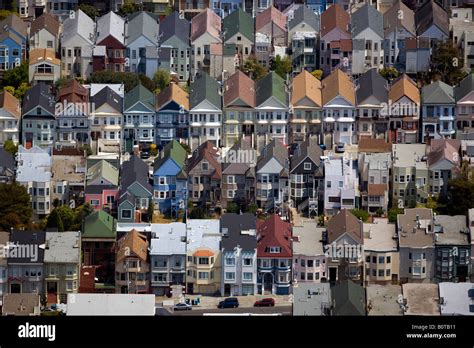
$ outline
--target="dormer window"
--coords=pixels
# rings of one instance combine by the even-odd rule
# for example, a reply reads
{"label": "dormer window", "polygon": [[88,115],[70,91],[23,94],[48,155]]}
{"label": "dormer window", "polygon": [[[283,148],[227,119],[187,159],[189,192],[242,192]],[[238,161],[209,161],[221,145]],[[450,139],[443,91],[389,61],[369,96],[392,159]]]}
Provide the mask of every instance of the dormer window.
{"label": "dormer window", "polygon": [[270,253],[281,253],[281,247],[277,247],[273,246],[275,247],[270,247],[269,250]]}
{"label": "dormer window", "polygon": [[204,171],[208,171],[209,169],[209,163],[207,162],[202,162],[201,165],[201,169]]}
{"label": "dormer window", "polygon": [[311,170],[311,162],[304,162],[304,170]]}

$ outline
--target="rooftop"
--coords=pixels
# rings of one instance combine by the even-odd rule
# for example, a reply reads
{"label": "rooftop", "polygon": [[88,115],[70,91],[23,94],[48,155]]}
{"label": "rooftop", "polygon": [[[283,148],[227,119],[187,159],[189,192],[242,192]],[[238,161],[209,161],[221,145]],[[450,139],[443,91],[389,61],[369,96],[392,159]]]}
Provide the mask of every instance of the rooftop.
{"label": "rooftop", "polygon": [[438,290],[438,284],[426,284],[408,283],[402,285],[403,297],[407,300],[405,315],[425,315],[432,316],[440,314],[438,306],[439,301]]}
{"label": "rooftop", "polygon": [[51,179],[51,166],[52,164],[51,157],[48,151],[35,146],[29,149],[27,149],[20,145],[18,149],[18,158],[17,181],[20,182],[27,182],[31,181],[40,182],[49,182]]}
{"label": "rooftop", "polygon": [[188,244],[188,250],[192,251],[199,248],[207,248],[215,251],[220,250],[220,244],[222,236],[220,229],[220,220],[206,219],[188,219],[187,222]]}
{"label": "rooftop", "polygon": [[54,155],[52,161],[52,176],[54,180],[59,181],[67,181],[71,183],[83,183],[85,175],[85,158],[81,156],[76,156]]}
{"label": "rooftop", "polygon": [[371,284],[366,287],[367,295],[367,304],[371,307],[367,315],[375,316],[382,315],[402,315],[403,313],[400,306],[397,302],[398,296],[402,294],[402,290],[401,286],[397,285],[379,285]]}
{"label": "rooftop", "polygon": [[434,219],[434,232],[437,232],[435,245],[469,245],[469,240],[468,231],[466,224],[466,217],[463,215],[450,216],[446,215],[436,215]]}
{"label": "rooftop", "polygon": [[[441,302],[440,307],[441,315],[465,315],[474,316],[474,308],[472,308],[474,304],[474,283],[465,282],[458,283],[442,282],[438,284],[439,288],[439,294]],[[471,294],[471,297],[468,295]]]}
{"label": "rooftop", "polygon": [[78,263],[80,260],[80,232],[46,232],[46,246],[44,254],[44,263]]}
{"label": "rooftop", "polygon": [[393,167],[413,167],[417,165],[422,165],[427,170],[427,161],[423,160],[426,154],[426,144],[392,144],[392,149]]}
{"label": "rooftop", "polygon": [[256,229],[256,217],[252,214],[249,213],[241,214],[228,213],[221,216],[220,222],[223,235],[222,240],[222,249],[231,250],[238,246],[245,251],[253,251],[257,248]]}
{"label": "rooftop", "polygon": [[365,250],[378,251],[397,251],[397,240],[393,238],[395,234],[396,228],[395,224],[389,223],[387,218],[375,218],[373,223],[363,223],[364,235],[364,246]]}
{"label": "rooftop", "polygon": [[[151,316],[155,315],[155,296],[152,294],[91,294],[79,293],[77,294],[68,294],[67,315],[94,316],[104,315],[111,316]],[[75,301],[70,301],[70,296],[74,296]]]}
{"label": "rooftop", "polygon": [[398,233],[399,243],[400,247],[425,248],[434,246],[434,242],[433,223],[433,214],[431,209],[423,208],[414,208],[412,209],[405,209],[404,214],[399,214],[397,217]]}
{"label": "rooftop", "polygon": [[317,222],[310,220],[304,220],[302,226],[293,226],[293,251],[294,255],[317,256],[324,255],[322,240],[322,234],[325,229],[317,226]]}
{"label": "rooftop", "polygon": [[175,222],[168,224],[151,224],[152,238],[151,240],[150,255],[186,255],[186,224],[184,223]]}
{"label": "rooftop", "polygon": [[327,283],[298,283],[293,286],[293,315],[300,316],[320,316],[325,315],[324,308],[329,308],[331,304],[331,296],[330,285]]}

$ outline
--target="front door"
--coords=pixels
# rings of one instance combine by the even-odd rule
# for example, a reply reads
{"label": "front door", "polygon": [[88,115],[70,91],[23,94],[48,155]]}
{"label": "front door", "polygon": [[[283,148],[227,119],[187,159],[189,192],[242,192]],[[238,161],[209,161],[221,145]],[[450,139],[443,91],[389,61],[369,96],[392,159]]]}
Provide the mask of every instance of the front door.
{"label": "front door", "polygon": [[335,267],[330,267],[329,270],[329,281],[331,282],[335,282],[337,279],[337,268]]}
{"label": "front door", "polygon": [[264,287],[264,294],[267,293],[272,294],[273,286],[273,275],[270,273],[265,273],[263,277]]}
{"label": "front door", "polygon": [[14,283],[10,285],[10,293],[21,293],[21,284],[15,283]]}

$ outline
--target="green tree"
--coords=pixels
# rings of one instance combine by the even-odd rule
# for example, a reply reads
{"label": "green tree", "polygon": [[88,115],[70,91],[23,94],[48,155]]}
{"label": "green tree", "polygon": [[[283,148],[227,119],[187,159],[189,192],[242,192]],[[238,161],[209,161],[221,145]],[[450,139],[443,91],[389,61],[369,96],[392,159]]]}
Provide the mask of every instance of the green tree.
{"label": "green tree", "polygon": [[77,7],[88,16],[94,20],[95,20],[95,18],[100,16],[99,11],[93,6],[86,4],[81,4]]}
{"label": "green tree", "polygon": [[105,71],[99,71],[92,73],[90,78],[88,82],[97,83],[105,83],[124,84],[125,91],[128,92],[138,85],[140,82],[147,88],[151,91],[155,90],[155,86],[153,81],[144,75],[130,72],[117,72],[109,71],[103,70]]}
{"label": "green tree", "polygon": [[247,59],[244,63],[240,68],[241,70],[251,78],[255,80],[257,80],[261,78],[267,74],[268,73],[268,69],[262,65],[258,63],[256,58],[255,56],[251,56],[247,58]]}
{"label": "green tree", "polygon": [[65,87],[70,80],[68,77],[63,76],[61,77],[55,81],[55,87],[59,89]]}
{"label": "green tree", "polygon": [[118,12],[118,14],[124,17],[135,12],[139,11],[139,8],[137,4],[136,4],[131,0],[124,0],[124,2],[122,6],[120,8]]}
{"label": "green tree", "polygon": [[319,80],[322,80],[323,75],[323,71],[318,69],[316,70],[314,70],[311,74]]}
{"label": "green tree", "polygon": [[47,220],[46,227],[49,228],[56,228],[59,232],[63,232],[64,231],[64,227],[60,216],[57,209],[55,209],[48,215]]}
{"label": "green tree", "polygon": [[251,204],[245,207],[247,207],[247,212],[252,214],[256,214],[257,210],[258,210],[258,206],[257,205],[253,203],[254,204]]}
{"label": "green tree", "polygon": [[24,186],[14,183],[10,184],[2,183],[0,186],[0,229],[8,231],[11,227],[15,228],[20,227],[17,225],[25,226],[30,224],[32,212],[30,197],[27,190]]}
{"label": "green tree", "polygon": [[30,87],[27,83],[21,83],[19,87],[18,88],[14,90],[14,96],[21,101],[26,93]]}
{"label": "green tree", "polygon": [[189,215],[189,218],[192,219],[203,219],[205,218],[205,214],[203,210],[199,207],[195,207],[197,208],[193,208]]}
{"label": "green tree", "polygon": [[28,72],[29,66],[28,61],[24,60],[21,65],[12,69],[5,71],[3,77],[2,82],[2,86],[11,86],[16,89],[20,87],[24,83],[28,84],[29,80],[29,70]]}
{"label": "green tree", "polygon": [[367,211],[360,209],[352,209],[351,212],[355,217],[363,221],[363,222],[367,222],[369,218],[369,214]]}
{"label": "green tree", "polygon": [[[12,14],[17,15],[18,17],[18,13],[16,11],[4,10],[0,10],[0,21],[4,20],[6,18]],[[13,6],[12,7],[13,9]]]}
{"label": "green tree", "polygon": [[229,213],[237,213],[237,215],[240,211],[240,207],[235,203],[231,202],[229,203],[228,203],[226,211]]}
{"label": "green tree", "polygon": [[181,146],[186,150],[187,154],[191,154],[192,151],[191,150],[190,146],[188,144],[184,143],[180,143]]}
{"label": "green tree", "polygon": [[148,221],[151,222],[152,222],[153,217],[154,213],[155,207],[153,199],[151,199],[149,203],[147,211],[148,217]]}
{"label": "green tree", "polygon": [[14,156],[16,156],[18,149],[18,145],[15,145],[13,141],[11,140],[6,140],[4,143],[4,150]]}
{"label": "green tree", "polygon": [[155,73],[153,79],[154,82],[156,87],[156,92],[158,93],[163,90],[170,84],[171,80],[171,78],[169,72],[163,69],[158,69]]}
{"label": "green tree", "polygon": [[290,57],[288,56],[283,57],[283,58],[279,55],[277,55],[274,60],[273,63],[272,70],[273,70],[280,76],[286,80],[287,74],[291,73],[292,69],[292,65]]}
{"label": "green tree", "polygon": [[389,81],[396,78],[400,76],[400,73],[393,67],[385,67],[379,71],[379,74],[387,80],[389,80]]}
{"label": "green tree", "polygon": [[469,209],[474,207],[474,182],[472,178],[468,179],[461,177],[456,179],[450,180],[448,184],[449,186],[446,208],[448,215],[467,215]]}
{"label": "green tree", "polygon": [[69,206],[70,205],[62,205],[55,209],[60,217],[64,230],[69,231],[74,222],[75,217],[75,213],[74,212]]}
{"label": "green tree", "polygon": [[81,149],[81,151],[85,152],[85,154],[87,157],[92,155],[93,153],[93,152],[90,145],[88,144],[83,144],[80,149]]}
{"label": "green tree", "polygon": [[404,213],[404,209],[400,208],[391,208],[388,212],[388,218],[389,222],[393,223],[397,222],[397,216]]}
{"label": "green tree", "polygon": [[447,42],[440,43],[433,49],[433,53],[431,57],[430,71],[426,75],[425,83],[429,84],[433,80],[440,80],[452,86],[456,85],[466,76],[466,72],[462,69],[464,64],[462,56],[458,50],[457,46],[453,45],[451,41],[445,41]]}
{"label": "green tree", "polygon": [[78,207],[74,210],[74,223],[71,225],[70,230],[73,231],[77,231],[82,229],[82,225],[84,220],[88,215],[92,214],[94,210],[93,209],[88,203],[85,204]]}

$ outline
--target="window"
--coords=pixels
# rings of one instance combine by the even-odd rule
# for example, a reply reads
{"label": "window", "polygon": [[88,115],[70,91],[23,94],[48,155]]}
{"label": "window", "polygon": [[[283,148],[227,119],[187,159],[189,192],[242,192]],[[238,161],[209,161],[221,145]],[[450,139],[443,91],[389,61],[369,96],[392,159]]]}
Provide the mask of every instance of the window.
{"label": "window", "polygon": [[384,264],[385,262],[385,257],[383,256],[379,256],[378,263],[380,264]]}
{"label": "window", "polygon": [[199,272],[198,275],[198,279],[209,279],[209,272]]}
{"label": "window", "polygon": [[308,273],[307,276],[307,280],[313,280],[313,275],[314,277],[313,273]]}
{"label": "window", "polygon": [[306,260],[305,259],[301,259],[301,265],[302,267],[306,267]]}
{"label": "window", "polygon": [[304,165],[304,170],[311,170],[311,162],[305,162]]}
{"label": "window", "polygon": [[244,266],[252,266],[253,264],[253,259],[249,258],[244,258],[243,262],[244,264]]}
{"label": "window", "polygon": [[200,257],[198,261],[198,264],[201,265],[208,265],[209,263],[209,258],[206,258]]}
{"label": "window", "polygon": [[90,200],[90,204],[93,206],[98,206],[99,204],[99,200]]}
{"label": "window", "polygon": [[301,280],[305,280],[305,273],[301,273],[301,277],[300,275]]}
{"label": "window", "polygon": [[391,262],[391,256],[387,256],[387,264],[390,264]]}
{"label": "window", "polygon": [[209,163],[205,162],[202,162],[201,166],[201,170],[206,171],[210,170],[209,169]]}
{"label": "window", "polygon": [[379,277],[383,277],[385,272],[383,271],[385,270],[378,270],[378,275]]}
{"label": "window", "polygon": [[225,260],[225,265],[228,266],[235,266],[235,258],[231,257],[226,257]]}
{"label": "window", "polygon": [[121,213],[121,218],[124,219],[130,219],[132,216],[132,211],[128,209],[124,210],[122,210]]}
{"label": "window", "polygon": [[243,275],[243,280],[250,281],[253,279],[253,274],[250,272],[244,272]]}
{"label": "window", "polygon": [[270,253],[280,253],[281,251],[281,247],[270,247],[269,250]]}
{"label": "window", "polygon": [[225,275],[225,279],[228,280],[235,280],[235,272],[226,272]]}

